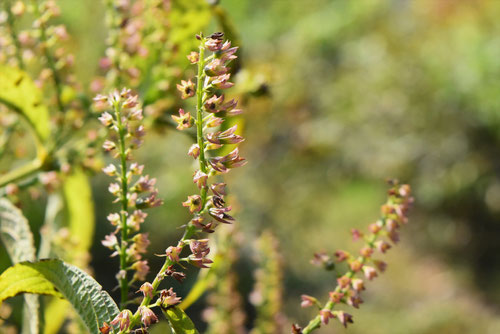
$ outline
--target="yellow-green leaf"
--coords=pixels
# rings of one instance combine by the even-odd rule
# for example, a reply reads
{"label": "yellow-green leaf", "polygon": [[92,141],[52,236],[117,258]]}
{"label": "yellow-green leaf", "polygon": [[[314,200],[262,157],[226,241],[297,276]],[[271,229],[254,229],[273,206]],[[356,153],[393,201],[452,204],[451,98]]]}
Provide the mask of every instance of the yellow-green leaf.
{"label": "yellow-green leaf", "polygon": [[87,175],[80,169],[75,169],[73,173],[66,178],[64,183],[63,190],[67,211],[68,226],[72,239],[76,241],[76,245],[72,252],[73,258],[68,260],[73,264],[83,268],[87,266],[86,260],[87,258],[86,254],[93,241],[94,229],[95,224],[94,211],[91,188]]}
{"label": "yellow-green leaf", "polygon": [[178,334],[199,334],[191,320],[183,310],[176,306],[170,308],[162,310],[168,321],[173,333]]}
{"label": "yellow-green leaf", "polygon": [[118,313],[119,309],[107,292],[103,291],[101,286],[90,276],[81,270],[60,260],[54,259],[49,260],[43,260],[36,262],[23,262],[15,265],[9,268],[0,275],[0,304],[6,299],[22,293],[26,293],[43,294],[63,297],[70,302],[86,326],[90,333],[100,334],[99,328],[105,321],[109,323]]}
{"label": "yellow-green leaf", "polygon": [[62,297],[62,295],[57,291],[52,283],[41,273],[35,268],[31,266],[29,262],[23,262],[10,267],[4,271],[0,277],[0,303],[7,299],[23,293],[50,295]]}
{"label": "yellow-green leaf", "polygon": [[47,140],[50,134],[50,130],[49,113],[47,108],[42,101],[42,94],[31,78],[23,71],[17,68],[0,65],[0,102],[6,105],[22,115],[27,120],[34,130],[39,140],[43,142]]}
{"label": "yellow-green leaf", "polygon": [[[178,54],[182,55],[186,55],[195,49],[199,42],[194,37],[194,35],[204,30],[210,22],[212,15],[208,2],[204,0],[193,0],[189,1],[175,0],[172,3],[172,9],[170,15],[170,23],[171,29],[169,39],[169,41],[178,46]],[[187,57],[181,57],[183,63],[188,64]]]}

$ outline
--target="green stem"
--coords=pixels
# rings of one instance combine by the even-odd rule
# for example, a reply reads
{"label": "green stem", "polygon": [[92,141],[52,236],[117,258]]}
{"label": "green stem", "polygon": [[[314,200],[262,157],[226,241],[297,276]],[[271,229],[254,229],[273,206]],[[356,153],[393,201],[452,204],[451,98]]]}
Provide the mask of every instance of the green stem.
{"label": "green stem", "polygon": [[[120,30],[120,14],[118,9],[115,5],[113,0],[106,0],[106,8],[108,35],[107,46],[115,49],[116,50],[120,50],[119,40]],[[115,56],[111,59],[115,73],[112,73],[112,82],[110,82],[111,87],[120,87],[122,82],[119,55],[113,55]]]}
{"label": "green stem", "polygon": [[11,171],[1,176],[0,177],[0,188],[10,183],[15,182],[26,177],[31,175],[39,171],[43,165],[43,161],[37,158],[30,162],[25,165]]}
{"label": "green stem", "polygon": [[[197,79],[197,89],[196,93],[197,99],[197,104],[196,108],[197,114],[197,118],[196,122],[197,128],[197,142],[200,149],[199,162],[199,167],[202,172],[207,173],[207,163],[204,150],[205,148],[203,132],[203,113],[204,93],[203,88],[204,82],[203,78],[205,77],[204,72],[205,61],[204,56],[204,45],[201,43],[199,50],[198,72]],[[168,258],[166,258],[165,262],[152,283],[153,290],[151,296],[155,296],[160,283],[164,278],[163,273],[166,271],[168,267],[176,263]],[[129,328],[132,328],[140,323],[140,310],[141,306],[145,306],[150,304],[152,297],[145,295],[138,309],[131,318]],[[183,236],[179,245],[182,249],[185,245],[183,241],[190,240],[196,231],[196,227],[188,223]],[[202,207],[201,213],[205,209],[207,201],[207,187],[201,188]]]}
{"label": "green stem", "polygon": [[[119,151],[121,167],[121,172],[120,176],[121,184],[121,198],[120,200],[122,208],[120,213],[121,223],[121,234],[120,257],[120,271],[127,271],[128,264],[126,250],[127,250],[128,234],[127,220],[128,204],[128,200],[127,195],[128,191],[127,168],[127,156],[125,138],[126,132],[127,130],[122,123],[121,116],[121,106],[119,102],[114,105],[119,137]],[[127,276],[125,273],[125,277],[120,278],[121,300],[121,306],[123,309],[127,301],[129,288]]]}
{"label": "green stem", "polygon": [[[159,285],[163,279],[163,274],[167,269],[167,268],[176,263],[171,260],[168,257],[152,283],[153,290],[152,292],[152,296],[156,296]],[[131,319],[129,328],[133,328],[135,325],[139,324],[140,314],[140,307],[145,306],[150,304],[152,297],[145,296],[142,301],[138,309]],[[191,225],[188,225],[181,240],[180,247],[186,246],[181,242],[189,239],[193,236],[196,231],[195,227]]]}
{"label": "green stem", "polygon": [[[303,334],[309,334],[315,330],[321,327],[321,319],[320,315],[315,316],[302,331]],[[379,234],[379,232],[373,234],[367,242],[368,246],[373,249],[375,247],[374,244]],[[336,304],[336,303],[330,300],[325,305],[323,309],[327,309],[332,311]],[[344,275],[349,278],[353,278],[357,273],[351,269]],[[364,265],[369,258],[362,256],[358,259],[360,259],[361,264]],[[337,292],[342,292],[343,289],[338,284],[334,291]],[[382,219],[382,227],[385,226],[385,219]]]}
{"label": "green stem", "polygon": [[5,1],[4,6],[5,4],[5,10],[7,14],[7,22],[8,24],[11,37],[15,46],[16,52],[16,57],[18,61],[20,69],[24,69],[24,63],[22,58],[21,49],[21,45],[17,35],[17,31],[15,29],[15,19],[13,14],[11,10],[11,5],[12,1]]}
{"label": "green stem", "polygon": [[[51,70],[54,83],[54,87],[56,91],[56,100],[58,108],[60,112],[64,112],[64,105],[62,101],[62,81],[60,77],[56,68],[55,63],[54,57],[50,54],[47,43],[48,38],[47,38],[45,21],[44,23],[43,20],[40,20],[41,23],[40,28],[40,40],[42,44],[42,48],[48,65]],[[39,8],[37,0],[33,0],[34,13],[37,18],[41,18],[41,14]]]}
{"label": "green stem", "polygon": [[[196,121],[197,129],[197,142],[200,150],[199,159],[199,164],[201,172],[207,174],[207,162],[205,156],[205,146],[203,132],[203,112],[204,92],[203,88],[204,82],[204,71],[205,61],[204,56],[205,48],[202,42],[199,48],[198,72],[197,77],[197,107],[196,105],[197,117]],[[204,208],[207,200],[207,186],[203,186],[201,190],[202,208]]]}

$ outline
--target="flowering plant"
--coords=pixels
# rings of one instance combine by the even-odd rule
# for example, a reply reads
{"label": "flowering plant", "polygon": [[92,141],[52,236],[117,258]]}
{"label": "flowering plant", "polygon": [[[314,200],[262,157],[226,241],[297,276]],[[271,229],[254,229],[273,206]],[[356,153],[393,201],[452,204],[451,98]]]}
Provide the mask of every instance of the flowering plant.
{"label": "flowering plant", "polygon": [[[236,289],[237,283],[233,268],[237,255],[235,251],[238,233],[223,176],[247,162],[239,153],[238,144],[244,141],[236,118],[242,113],[237,101],[224,92],[235,84],[231,81],[238,49],[219,32],[206,36],[201,33],[187,43],[174,44],[173,37],[180,34],[176,27],[165,23],[167,18],[174,22],[191,10],[212,9],[221,17],[220,7],[196,0],[190,7],[159,0],[143,1],[106,1],[106,19],[109,33],[105,55],[100,61],[100,73],[85,90],[76,80],[73,67],[74,58],[66,47],[69,36],[64,25],[55,25],[54,21],[60,12],[55,2],[49,1],[7,1],[1,14],[2,22],[0,32],[4,46],[0,51],[0,119],[6,130],[0,154],[14,155],[15,148],[8,148],[9,135],[26,125],[33,135],[34,159],[19,168],[14,163],[0,178],[0,238],[14,264],[0,274],[0,302],[24,293],[24,331],[37,334],[41,328],[40,309],[45,313],[45,333],[56,333],[68,317],[73,328],[83,325],[91,333],[146,333],[162,314],[173,333],[197,333],[196,327],[184,310],[206,290],[210,290],[209,307],[203,317],[209,322],[208,333],[245,333],[243,306]],[[135,152],[146,139],[146,132],[157,126],[174,127],[194,138],[194,143],[185,151],[195,162],[192,180],[198,190],[181,203],[191,215],[179,240],[160,251],[163,263],[151,281],[147,280],[150,267],[148,260],[149,235],[142,229],[150,210],[164,204],[155,179],[146,174],[147,168],[136,160]],[[318,306],[318,313],[303,329],[294,323],[292,333],[309,333],[336,317],[345,327],[353,318],[346,312],[333,309],[338,303],[358,307],[362,301],[359,293],[365,288],[361,273],[370,280],[385,269],[385,263],[371,258],[376,250],[384,253],[392,246],[381,237],[386,237],[394,243],[398,241],[398,228],[407,223],[407,211],[412,201],[409,186],[392,182],[388,201],[382,208],[382,218],[370,226],[367,236],[356,230],[352,232],[355,240],[364,238],[365,244],[358,257],[341,250],[335,253],[338,262],[347,262],[348,270],[337,278],[337,285],[324,305],[309,295],[302,295],[302,307]],[[277,241],[270,232],[264,232],[258,243],[260,267],[256,274],[256,286],[249,298],[259,314],[252,333],[280,333],[286,320],[281,311],[282,285],[282,262]],[[101,242],[119,262],[115,275],[120,293],[118,304],[90,274],[88,250],[92,242],[94,219],[89,174],[101,172],[112,178],[107,190],[113,195],[114,210],[106,216],[113,229]],[[28,221],[18,207],[26,190],[35,200],[44,194],[48,199],[38,250]],[[184,282],[188,274],[188,265],[202,269],[191,292],[183,299],[173,290],[172,281]],[[193,78],[173,76],[171,72],[182,73],[177,49],[189,50],[187,61],[197,67]],[[56,296],[69,301],[75,312],[69,315],[60,299],[52,299],[45,308],[38,295]],[[325,253],[316,253],[313,262],[331,270],[334,261]],[[31,16],[32,26],[21,28],[24,16]],[[176,94],[183,100],[195,100],[191,105],[173,98]],[[65,215],[66,225],[60,224],[59,215]],[[101,162],[108,159],[110,154],[112,162],[106,165]],[[202,28],[197,25],[186,30]],[[85,136],[74,135],[85,131]]]}

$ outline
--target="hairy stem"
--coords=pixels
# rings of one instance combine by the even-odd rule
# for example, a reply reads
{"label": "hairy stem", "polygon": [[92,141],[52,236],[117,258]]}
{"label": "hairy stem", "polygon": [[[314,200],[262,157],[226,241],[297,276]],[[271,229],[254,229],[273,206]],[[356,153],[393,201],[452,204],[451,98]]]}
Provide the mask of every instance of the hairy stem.
{"label": "hairy stem", "polygon": [[[199,164],[201,172],[207,174],[207,162],[205,156],[205,147],[203,133],[203,113],[204,93],[203,86],[204,82],[203,78],[205,77],[204,72],[204,68],[205,64],[204,55],[205,48],[202,42],[199,48],[198,75],[197,73],[197,107],[196,105],[197,117],[196,121],[197,129],[197,142],[200,150],[199,159]],[[201,190],[202,208],[204,208],[206,203],[207,197],[207,186],[203,186]]]}
{"label": "hairy stem", "polygon": [[121,166],[121,172],[120,176],[121,182],[121,212],[120,212],[121,228],[120,263],[120,271],[125,273],[124,277],[120,278],[121,300],[121,304],[122,308],[126,305],[129,287],[128,286],[128,281],[126,273],[128,263],[126,254],[128,238],[127,216],[128,208],[128,200],[127,195],[128,191],[127,168],[127,156],[125,138],[127,129],[124,128],[121,118],[121,106],[119,103],[115,103],[115,112],[117,123],[119,138],[119,151]]}

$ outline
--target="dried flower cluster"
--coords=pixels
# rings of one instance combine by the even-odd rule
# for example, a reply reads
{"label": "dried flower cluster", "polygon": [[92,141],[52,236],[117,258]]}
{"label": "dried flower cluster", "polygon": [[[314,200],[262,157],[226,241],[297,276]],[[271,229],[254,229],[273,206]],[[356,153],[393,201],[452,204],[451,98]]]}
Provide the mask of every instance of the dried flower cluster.
{"label": "dried flower cluster", "polygon": [[[143,209],[159,206],[163,203],[157,196],[158,192],[155,187],[156,179],[143,174],[144,166],[135,162],[131,163],[132,157],[132,150],[136,149],[142,144],[145,133],[144,126],[139,122],[143,119],[142,110],[138,103],[138,97],[126,88],[120,92],[116,91],[107,96],[99,95],[95,99],[98,108],[108,109],[99,118],[102,124],[110,130],[112,136],[104,142],[103,147],[106,151],[111,152],[119,162],[118,166],[112,163],[102,169],[106,174],[114,178],[116,182],[111,183],[108,188],[109,192],[115,197],[115,201],[121,204],[120,211],[108,215],[107,219],[116,229],[102,241],[103,245],[115,251],[112,256],[120,255],[120,270],[117,276],[122,294],[122,304],[126,303],[130,283],[134,281],[144,281],[149,270],[149,266],[142,256],[146,251],[149,241],[146,233],[139,233],[141,225],[147,216]],[[128,272],[134,272],[133,276],[130,280]]]}
{"label": "dried flower cluster", "polygon": [[[375,252],[384,253],[392,247],[388,241],[395,245],[399,240],[399,228],[408,222],[407,214],[413,200],[409,186],[405,184],[401,185],[396,181],[390,181],[392,186],[388,192],[388,200],[381,208],[381,218],[369,226],[369,231],[366,235],[356,229],[351,230],[353,240],[364,240],[364,245],[359,251],[359,255],[354,255],[342,250],[336,251],[334,255],[337,262],[346,262],[349,268],[346,273],[337,278],[337,287],[329,294],[329,300],[323,305],[314,296],[302,295],[302,307],[309,307],[314,306],[318,307],[319,313],[303,330],[297,325],[293,325],[292,332],[307,334],[318,328],[323,324],[327,325],[330,319],[336,319],[345,327],[354,321],[352,315],[342,310],[333,310],[337,304],[347,304],[357,309],[362,302],[361,293],[365,288],[365,280],[371,280],[386,270],[387,264],[383,261],[372,258]],[[327,253],[316,253],[312,262],[327,269],[332,269],[335,263]]]}
{"label": "dried flower cluster", "polygon": [[[210,156],[210,152],[230,144],[236,144],[244,140],[236,133],[236,125],[224,131],[216,130],[224,121],[223,117],[240,114],[242,110],[236,109],[237,102],[233,100],[226,101],[220,90],[231,87],[229,70],[227,64],[234,59],[237,48],[230,46],[230,41],[223,42],[223,33],[217,33],[208,37],[196,36],[200,40],[199,53],[191,53],[188,58],[192,63],[198,65],[196,84],[191,80],[183,81],[177,87],[185,100],[196,95],[196,117],[181,109],[178,116],[173,116],[180,130],[196,126],[197,142],[190,147],[188,154],[199,161],[199,169],[194,172],[193,181],[199,189],[199,193],[190,195],[183,204],[194,216],[187,225],[183,236],[176,246],[170,246],[165,251],[166,261],[152,283],[144,283],[139,290],[144,296],[138,309],[134,314],[128,310],[123,310],[110,324],[119,326],[121,332],[127,333],[137,326],[145,328],[158,320],[149,307],[159,306],[163,311],[180,303],[180,299],[172,289],[157,291],[160,283],[168,276],[182,282],[186,275],[179,268],[184,268],[182,263],[189,263],[200,268],[207,268],[213,261],[207,257],[210,252],[209,239],[197,239],[192,237],[198,232],[212,233],[219,223],[231,224],[235,219],[228,214],[232,207],[226,205],[224,198],[226,194],[225,184],[221,182],[209,182],[215,175],[226,173],[231,169],[244,165],[246,161],[240,157],[236,148],[226,155],[220,156]],[[126,246],[137,250],[136,240],[131,240],[127,233],[134,227],[140,225],[129,224],[129,218],[134,217],[131,221],[136,221],[135,217],[145,218],[139,208],[145,203],[154,207],[157,203],[154,180],[143,176],[131,187],[130,176],[141,174],[131,171],[139,169],[142,173],[142,167],[133,164],[127,169],[126,161],[130,159],[130,150],[140,144],[144,130],[141,125],[135,128],[130,126],[130,121],[139,120],[143,116],[136,107],[137,101],[126,89],[121,94],[115,93],[107,97],[99,96],[96,101],[110,104],[114,107],[115,116],[105,112],[99,119],[105,126],[113,127],[118,136],[118,141],[105,141],[104,148],[109,151],[119,149],[117,156],[121,158],[122,166],[118,175],[116,166],[110,165],[103,170],[109,175],[116,176],[119,183],[110,184],[110,190],[122,204],[122,214],[110,214],[110,220],[119,219],[120,227],[105,240],[106,245],[112,245],[120,255],[128,249],[116,244],[116,231],[122,230],[122,240],[129,242]],[[142,191],[151,192],[148,198],[139,201],[136,194]],[[140,266],[133,268],[135,264],[145,262],[138,259],[130,268],[136,269],[136,274],[141,273]],[[108,324],[102,324],[101,333],[108,333],[110,329]],[[185,257],[181,254],[187,245],[191,254]],[[134,207],[139,210],[127,213]],[[207,50],[213,53],[205,57]],[[130,145],[124,143],[129,137]],[[150,302],[159,294],[155,302]],[[120,281],[127,282],[121,276]],[[124,227],[127,232],[123,235]]]}

